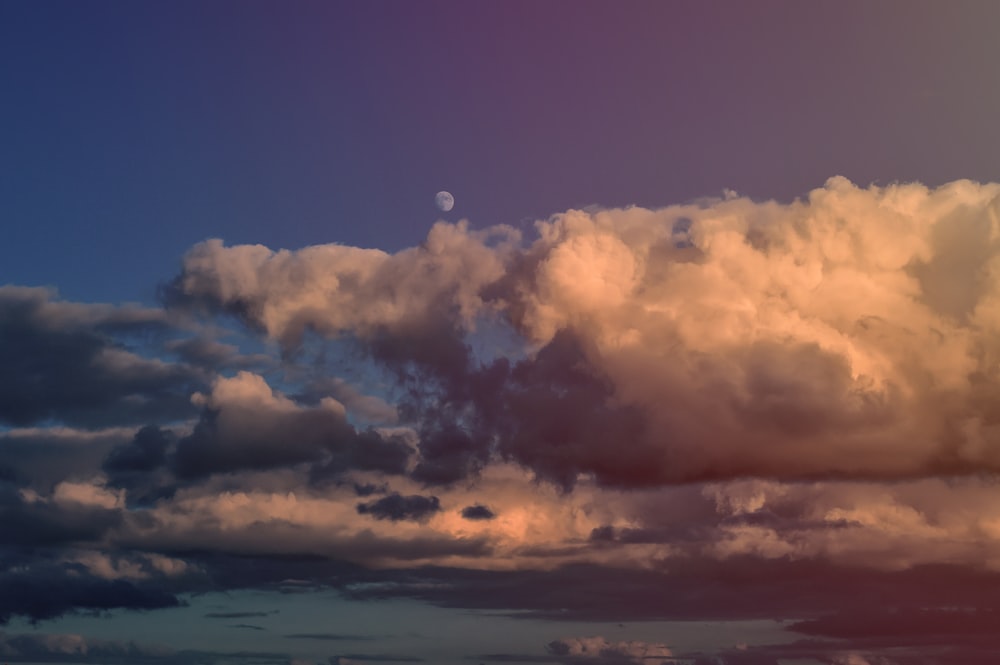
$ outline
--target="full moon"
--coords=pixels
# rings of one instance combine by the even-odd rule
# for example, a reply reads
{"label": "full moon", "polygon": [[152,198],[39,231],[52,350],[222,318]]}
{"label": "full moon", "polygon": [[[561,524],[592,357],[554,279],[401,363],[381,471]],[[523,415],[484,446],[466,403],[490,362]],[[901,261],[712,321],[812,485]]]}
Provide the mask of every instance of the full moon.
{"label": "full moon", "polygon": [[435,196],[435,202],[438,208],[443,211],[449,211],[453,208],[455,200],[452,194],[446,191],[440,191]]}

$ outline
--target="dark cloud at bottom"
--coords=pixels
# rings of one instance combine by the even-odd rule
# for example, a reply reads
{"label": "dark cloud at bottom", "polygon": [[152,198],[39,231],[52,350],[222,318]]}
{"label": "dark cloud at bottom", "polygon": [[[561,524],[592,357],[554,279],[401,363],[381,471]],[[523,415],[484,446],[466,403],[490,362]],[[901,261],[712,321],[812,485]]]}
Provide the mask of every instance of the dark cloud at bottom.
{"label": "dark cloud at bottom", "polygon": [[[901,612],[884,616],[899,618],[899,626],[908,626],[903,620],[921,608],[963,608],[984,621],[1000,612],[1000,573],[974,570],[956,565],[926,565],[893,572],[841,566],[818,561],[764,560],[751,557],[734,557],[724,561],[691,560],[674,562],[668,570],[632,570],[594,565],[570,565],[547,571],[480,571],[444,568],[425,568],[400,572],[386,571],[377,575],[379,584],[349,584],[342,588],[345,594],[356,599],[411,598],[446,607],[511,612],[511,617],[566,621],[717,620],[782,619],[802,621],[788,628],[805,633],[835,637],[842,636],[830,631],[839,624],[829,617],[837,614],[867,616],[874,606]],[[910,624],[910,632],[925,633],[926,626]]]}

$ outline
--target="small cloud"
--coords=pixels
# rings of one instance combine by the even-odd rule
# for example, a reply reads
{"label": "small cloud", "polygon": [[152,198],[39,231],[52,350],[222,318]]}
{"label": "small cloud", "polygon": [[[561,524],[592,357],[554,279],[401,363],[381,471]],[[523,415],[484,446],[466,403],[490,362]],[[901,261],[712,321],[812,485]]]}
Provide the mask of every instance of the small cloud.
{"label": "small cloud", "polygon": [[203,617],[208,618],[215,618],[232,619],[245,618],[266,617],[273,614],[277,614],[277,610],[273,610],[271,611],[229,612],[212,612],[204,614]]}
{"label": "small cloud", "polygon": [[382,662],[391,663],[402,662],[406,663],[417,662],[424,662],[424,659],[412,656],[404,656],[388,654],[349,654],[341,656],[334,656],[330,658],[330,665],[349,665],[355,662]]}
{"label": "small cloud", "polygon": [[495,518],[496,514],[491,509],[486,506],[478,504],[467,506],[462,510],[461,514],[464,519],[471,520],[489,520]]}
{"label": "small cloud", "polygon": [[370,514],[376,519],[393,521],[410,520],[420,521],[441,510],[438,497],[417,495],[403,496],[395,492],[379,500],[357,504],[357,513],[362,514]]}
{"label": "small cloud", "polygon": [[369,636],[350,635],[331,633],[295,633],[283,635],[288,639],[302,639],[332,641],[370,641],[377,638]]}
{"label": "small cloud", "polygon": [[664,644],[639,641],[628,641],[612,642],[600,636],[579,638],[565,638],[550,642],[547,646],[547,651],[554,657],[574,659],[593,659],[610,660],[616,662],[632,662],[647,665],[667,665],[674,662],[672,650]]}

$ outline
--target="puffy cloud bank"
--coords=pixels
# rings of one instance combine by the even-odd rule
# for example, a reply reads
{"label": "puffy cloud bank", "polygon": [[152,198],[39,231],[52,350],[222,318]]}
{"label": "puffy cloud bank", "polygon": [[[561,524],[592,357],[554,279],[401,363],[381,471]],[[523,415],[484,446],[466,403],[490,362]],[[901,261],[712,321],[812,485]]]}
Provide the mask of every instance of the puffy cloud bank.
{"label": "puffy cloud bank", "polygon": [[[658,642],[578,636],[541,644],[537,654],[493,654],[501,662],[771,663],[797,657],[829,662],[991,662],[1000,594],[1000,236],[1000,186],[959,181],[932,190],[919,185],[860,188],[836,177],[796,203],[755,202],[735,196],[660,209],[571,210],[539,223],[530,239],[505,226],[476,232],[466,224],[436,224],[422,245],[393,253],[332,245],[289,251],[208,241],[194,247],[163,292],[164,308],[68,303],[45,289],[0,286],[0,624],[18,616],[43,621],[70,612],[177,607],[186,593],[238,588],[335,587],[346,599],[406,599],[549,620],[787,619],[798,641],[704,654],[681,653]],[[16,637],[0,645],[23,661],[50,646]],[[386,656],[333,656],[343,662]]]}
{"label": "puffy cloud bank", "polygon": [[[526,243],[505,227],[476,233],[463,225],[436,224],[423,245],[394,254],[332,245],[276,252],[260,246],[225,246],[215,239],[192,248],[168,292],[168,301],[232,313],[293,352],[306,332],[358,341],[378,361],[404,376],[421,377],[409,410],[421,434],[422,459],[417,476],[430,483],[454,482],[497,457],[512,460],[568,487],[585,474],[606,485],[633,486],[752,476],[779,478],[895,478],[994,471],[1000,466],[1000,426],[995,405],[1000,393],[1000,186],[958,181],[933,190],[915,184],[860,188],[837,177],[790,205],[735,197],[655,210],[638,208],[565,212],[537,225],[537,238]],[[510,326],[527,345],[521,360],[487,360],[470,350],[477,327]]]}

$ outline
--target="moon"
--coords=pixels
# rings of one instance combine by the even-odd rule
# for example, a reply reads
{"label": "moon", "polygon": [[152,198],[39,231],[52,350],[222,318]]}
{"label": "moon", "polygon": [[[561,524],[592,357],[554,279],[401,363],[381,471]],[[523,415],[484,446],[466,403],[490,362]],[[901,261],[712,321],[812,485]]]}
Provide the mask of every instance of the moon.
{"label": "moon", "polygon": [[454,206],[455,200],[452,194],[447,191],[440,191],[435,196],[435,203],[439,209],[446,212],[451,210]]}

